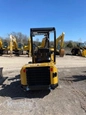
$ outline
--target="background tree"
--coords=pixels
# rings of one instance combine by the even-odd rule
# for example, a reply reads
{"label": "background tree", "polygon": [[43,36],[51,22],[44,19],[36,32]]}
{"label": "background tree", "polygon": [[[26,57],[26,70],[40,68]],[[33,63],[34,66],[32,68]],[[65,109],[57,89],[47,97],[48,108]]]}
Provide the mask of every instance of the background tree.
{"label": "background tree", "polygon": [[22,32],[19,32],[15,33],[17,32],[13,32],[9,34],[8,35],[8,36],[12,35],[15,36],[16,39],[19,44],[19,42],[25,45],[26,44],[28,44],[28,41],[29,37],[26,37],[28,36],[21,33]]}

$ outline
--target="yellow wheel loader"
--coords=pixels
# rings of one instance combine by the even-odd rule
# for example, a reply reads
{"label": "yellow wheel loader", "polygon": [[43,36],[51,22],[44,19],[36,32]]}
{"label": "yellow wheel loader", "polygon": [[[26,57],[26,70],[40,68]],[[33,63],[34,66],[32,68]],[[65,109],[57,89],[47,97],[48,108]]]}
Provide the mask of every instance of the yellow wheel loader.
{"label": "yellow wheel loader", "polygon": [[[55,89],[58,85],[58,70],[55,64],[56,64],[56,55],[55,57],[56,49],[56,31],[54,27],[50,27],[52,28],[31,28],[30,31],[31,45],[32,61],[27,64],[26,64],[21,68],[20,73],[21,87],[26,91],[33,90],[50,89]],[[33,48],[33,37],[37,36],[35,35],[42,35],[46,36],[46,44],[44,48],[38,47]],[[50,51],[50,36],[49,36],[51,32],[53,33],[54,45],[54,51],[52,54]]]}
{"label": "yellow wheel loader", "polygon": [[77,47],[72,48],[71,53],[73,54],[71,55],[76,55],[84,57],[86,57],[86,43],[79,43],[78,42]]}

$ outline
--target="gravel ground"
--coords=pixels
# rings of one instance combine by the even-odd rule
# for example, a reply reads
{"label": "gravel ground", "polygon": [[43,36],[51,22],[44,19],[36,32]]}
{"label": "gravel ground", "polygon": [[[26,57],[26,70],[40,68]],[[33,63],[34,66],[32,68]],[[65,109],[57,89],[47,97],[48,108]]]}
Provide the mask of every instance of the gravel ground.
{"label": "gravel ground", "polygon": [[86,115],[86,58],[77,56],[66,55],[62,58],[58,56],[57,57],[56,59],[57,63],[56,63],[58,70],[59,81],[59,85],[56,89],[51,91],[47,90],[43,91],[35,91],[25,92],[21,90],[20,85],[20,70],[22,66],[30,61],[31,59],[26,56],[14,57],[10,57],[5,55],[1,57],[0,58],[0,67],[3,67],[3,75],[4,77],[8,77],[2,85],[0,85],[0,115],[11,115],[9,114],[16,115]]}

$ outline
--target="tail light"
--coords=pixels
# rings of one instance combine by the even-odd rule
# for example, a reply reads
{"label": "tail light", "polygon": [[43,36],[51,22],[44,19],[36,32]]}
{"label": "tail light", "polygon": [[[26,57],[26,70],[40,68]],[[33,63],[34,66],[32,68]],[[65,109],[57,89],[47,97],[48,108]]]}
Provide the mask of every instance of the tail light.
{"label": "tail light", "polygon": [[51,73],[53,70],[53,68],[50,68]]}
{"label": "tail light", "polygon": [[26,69],[23,69],[24,74],[26,71]]}

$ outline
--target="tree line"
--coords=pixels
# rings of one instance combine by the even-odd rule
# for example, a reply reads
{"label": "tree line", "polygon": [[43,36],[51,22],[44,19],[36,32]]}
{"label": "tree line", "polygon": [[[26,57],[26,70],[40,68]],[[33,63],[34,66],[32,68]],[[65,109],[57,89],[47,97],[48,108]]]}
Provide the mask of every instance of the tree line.
{"label": "tree line", "polygon": [[[1,38],[3,42],[7,42],[9,44],[10,39],[10,35],[11,35],[15,36],[18,43],[20,42],[21,43],[24,45],[27,45],[28,43],[29,36],[26,35],[20,32],[11,32],[11,33],[6,36],[8,37],[2,38],[4,37],[0,37],[0,40]],[[76,47],[78,42],[75,42],[71,40],[69,41],[65,41],[64,39],[64,48],[71,48]],[[40,43],[38,37],[35,42],[38,46],[39,45],[41,44],[41,41]],[[53,45],[53,42],[50,43]]]}

